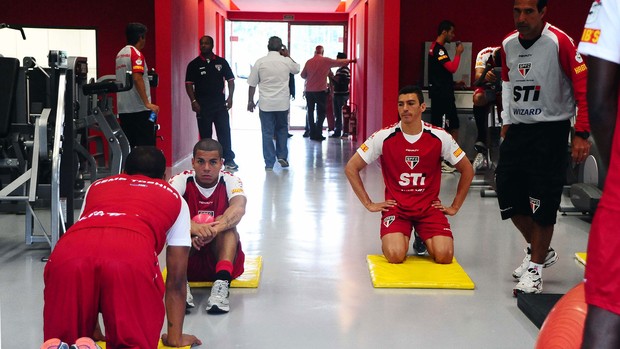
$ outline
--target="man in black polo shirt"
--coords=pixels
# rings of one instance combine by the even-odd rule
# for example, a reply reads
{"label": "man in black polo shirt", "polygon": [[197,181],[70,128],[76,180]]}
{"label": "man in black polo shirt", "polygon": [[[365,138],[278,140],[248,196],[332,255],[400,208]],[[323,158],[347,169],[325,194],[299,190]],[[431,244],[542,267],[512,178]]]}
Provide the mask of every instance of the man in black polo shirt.
{"label": "man in black polo shirt", "polygon": [[[188,64],[186,74],[186,90],[191,102],[192,110],[196,112],[200,138],[212,138],[212,125],[215,124],[218,141],[222,145],[224,152],[225,166],[227,170],[237,171],[238,167],[234,160],[235,155],[232,149],[230,123],[228,109],[232,108],[232,101],[234,90],[234,76],[230,67],[226,60],[213,54],[214,40],[209,36],[202,36],[200,40],[200,55]],[[224,93],[224,81],[227,81],[228,89],[228,99]]]}

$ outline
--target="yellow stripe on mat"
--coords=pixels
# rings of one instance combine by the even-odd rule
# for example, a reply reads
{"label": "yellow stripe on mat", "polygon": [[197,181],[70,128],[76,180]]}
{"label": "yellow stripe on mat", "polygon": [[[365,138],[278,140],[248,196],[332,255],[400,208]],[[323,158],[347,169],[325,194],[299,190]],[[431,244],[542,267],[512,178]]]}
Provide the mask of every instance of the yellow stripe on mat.
{"label": "yellow stripe on mat", "polygon": [[[244,273],[236,279],[232,280],[231,287],[236,288],[258,288],[262,266],[262,256],[246,256],[244,266]],[[213,282],[209,281],[207,282],[189,282],[190,287],[212,287]],[[165,267],[162,273],[163,279],[166,280],[167,270]]]}
{"label": "yellow stripe on mat", "polygon": [[470,290],[475,288],[475,285],[458,262],[454,258],[451,264],[437,264],[428,256],[408,256],[405,262],[401,264],[390,264],[383,255],[367,255],[367,261],[372,281],[374,288],[394,288],[457,289],[465,289]]}
{"label": "yellow stripe on mat", "polygon": [[575,254],[575,259],[581,264],[585,266],[586,264],[587,257],[587,253],[585,252],[578,252],[576,253]]}
{"label": "yellow stripe on mat", "polygon": [[[164,349],[171,348],[173,347],[164,346],[160,338],[158,346],[158,349]],[[105,342],[99,341],[100,342],[96,342],[102,349],[106,349],[106,344]],[[189,349],[192,347],[190,346],[181,347],[181,348],[185,349]]]}

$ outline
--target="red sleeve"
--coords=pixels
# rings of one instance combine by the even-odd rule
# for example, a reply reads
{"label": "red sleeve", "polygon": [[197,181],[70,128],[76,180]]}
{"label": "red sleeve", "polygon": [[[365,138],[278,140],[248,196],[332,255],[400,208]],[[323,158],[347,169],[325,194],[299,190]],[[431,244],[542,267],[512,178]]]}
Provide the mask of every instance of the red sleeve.
{"label": "red sleeve", "polygon": [[458,68],[460,61],[461,56],[460,55],[456,55],[453,61],[450,61],[443,64],[443,67],[451,73],[454,74],[458,69]]}
{"label": "red sleeve", "polygon": [[145,64],[144,59],[140,51],[132,47],[131,50],[131,58],[132,72],[135,73],[140,73],[144,74],[145,73],[145,69],[144,68]]}
{"label": "red sleeve", "polygon": [[567,76],[571,79],[573,87],[574,95],[578,108],[578,112],[575,124],[575,131],[590,131],[586,94],[587,78],[588,74],[586,65],[571,39],[565,33],[554,31],[558,38],[559,51],[558,55],[562,69]]}

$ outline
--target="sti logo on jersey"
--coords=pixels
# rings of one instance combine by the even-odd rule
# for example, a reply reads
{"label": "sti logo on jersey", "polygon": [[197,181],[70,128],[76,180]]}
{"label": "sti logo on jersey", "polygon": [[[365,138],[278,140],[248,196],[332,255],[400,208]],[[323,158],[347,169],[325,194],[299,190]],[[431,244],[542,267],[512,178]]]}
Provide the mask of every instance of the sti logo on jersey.
{"label": "sti logo on jersey", "polygon": [[406,156],[405,159],[406,164],[412,169],[416,166],[419,161],[419,156]]}
{"label": "sti logo on jersey", "polygon": [[532,213],[535,213],[539,208],[541,203],[539,199],[537,199],[530,197],[530,206],[532,210]]}
{"label": "sti logo on jersey", "polygon": [[532,65],[531,61],[527,63],[519,63],[518,66],[518,70],[522,77],[525,78],[531,69]]}

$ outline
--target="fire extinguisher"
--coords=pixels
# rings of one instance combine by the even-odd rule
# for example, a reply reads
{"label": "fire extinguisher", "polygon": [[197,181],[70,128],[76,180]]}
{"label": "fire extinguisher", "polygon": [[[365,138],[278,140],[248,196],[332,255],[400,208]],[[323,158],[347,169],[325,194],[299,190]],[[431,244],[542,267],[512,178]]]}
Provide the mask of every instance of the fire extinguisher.
{"label": "fire extinguisher", "polygon": [[357,124],[356,109],[354,104],[350,102],[350,105],[344,105],[342,108],[342,112],[344,124],[344,129],[352,136],[352,140],[355,141],[357,140]]}

